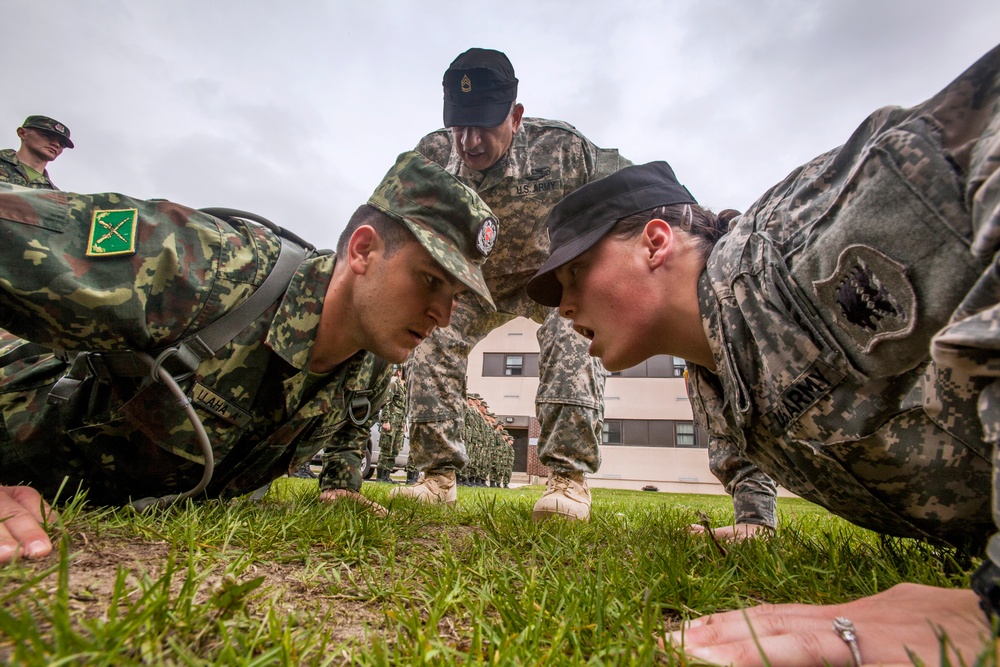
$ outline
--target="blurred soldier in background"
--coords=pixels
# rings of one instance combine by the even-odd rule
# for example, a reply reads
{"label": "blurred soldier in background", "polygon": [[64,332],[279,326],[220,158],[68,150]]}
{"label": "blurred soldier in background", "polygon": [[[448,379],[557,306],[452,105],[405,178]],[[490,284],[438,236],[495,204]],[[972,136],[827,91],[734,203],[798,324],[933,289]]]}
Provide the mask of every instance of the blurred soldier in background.
{"label": "blurred soldier in background", "polygon": [[74,148],[69,129],[64,125],[53,119],[38,115],[33,115],[26,118],[22,126],[17,129],[17,135],[22,141],[18,150],[8,149],[0,150],[0,182],[41,189],[58,190],[50,179],[46,168],[48,163],[59,157],[65,148]]}

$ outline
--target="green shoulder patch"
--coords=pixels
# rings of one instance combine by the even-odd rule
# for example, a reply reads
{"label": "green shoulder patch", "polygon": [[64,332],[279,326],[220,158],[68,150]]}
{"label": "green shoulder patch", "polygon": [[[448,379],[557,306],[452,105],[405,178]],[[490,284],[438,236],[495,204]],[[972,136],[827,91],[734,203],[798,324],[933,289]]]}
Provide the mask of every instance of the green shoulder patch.
{"label": "green shoulder patch", "polygon": [[86,254],[88,256],[111,256],[135,253],[135,236],[137,225],[137,209],[121,209],[119,210],[95,210],[92,221]]}

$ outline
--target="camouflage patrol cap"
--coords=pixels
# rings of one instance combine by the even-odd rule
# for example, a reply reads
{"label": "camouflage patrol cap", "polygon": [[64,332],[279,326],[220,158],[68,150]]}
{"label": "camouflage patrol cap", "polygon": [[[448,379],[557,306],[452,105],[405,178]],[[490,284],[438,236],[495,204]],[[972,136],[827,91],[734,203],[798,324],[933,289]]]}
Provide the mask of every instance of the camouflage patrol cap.
{"label": "camouflage patrol cap", "polygon": [[513,103],[516,99],[518,82],[512,65],[504,53],[492,49],[472,48],[461,54],[451,63],[443,78],[444,98],[444,127],[484,127],[491,128],[500,125],[509,114]]}
{"label": "camouflage patrol cap", "polygon": [[38,115],[32,115],[27,117],[21,127],[26,128],[30,128],[42,130],[60,136],[63,146],[69,148],[74,148],[74,145],[70,138],[70,130],[63,124],[49,117]]}
{"label": "camouflage patrol cap", "polygon": [[624,217],[661,206],[684,203],[698,204],[687,188],[678,182],[671,167],[663,160],[640,165],[627,167],[601,179],[585,184],[558,202],[551,210],[546,221],[550,242],[549,256],[526,286],[527,295],[540,304],[551,307],[559,307],[562,295],[562,287],[555,275],[557,269],[585,252],[595,245]]}
{"label": "camouflage patrol cap", "polygon": [[477,194],[435,163],[414,151],[401,153],[367,203],[406,226],[436,261],[450,274],[469,288],[495,311],[495,307],[481,271],[481,266],[494,247],[499,231],[499,221]]}

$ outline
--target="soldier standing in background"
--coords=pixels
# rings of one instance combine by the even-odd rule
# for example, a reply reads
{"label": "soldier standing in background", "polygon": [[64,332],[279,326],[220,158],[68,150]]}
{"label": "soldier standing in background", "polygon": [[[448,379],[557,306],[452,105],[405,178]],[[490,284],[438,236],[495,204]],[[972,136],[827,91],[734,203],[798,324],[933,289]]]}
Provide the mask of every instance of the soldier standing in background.
{"label": "soldier standing in background", "polygon": [[377,465],[376,478],[378,482],[392,483],[390,476],[395,467],[395,460],[402,448],[404,439],[406,420],[406,390],[403,369],[403,365],[396,365],[390,383],[387,401],[380,414],[380,434],[379,443],[380,453]]}
{"label": "soldier standing in background", "polygon": [[21,141],[20,149],[0,149],[0,182],[40,189],[59,190],[50,179],[46,168],[48,163],[59,157],[65,148],[74,148],[69,129],[60,122],[44,116],[33,115],[26,118],[22,126],[17,129],[17,134]]}
{"label": "soldier standing in background", "polygon": [[499,311],[488,313],[471,298],[461,295],[451,327],[439,330],[415,350],[408,380],[411,459],[426,473],[418,485],[393,489],[392,494],[409,496],[425,502],[455,502],[456,471],[469,464],[469,454],[462,440],[466,373],[470,349],[492,330],[520,315],[539,323],[539,384],[535,410],[540,423],[539,460],[552,470],[546,491],[534,507],[532,517],[537,520],[556,515],[578,520],[589,520],[591,501],[585,475],[599,469],[605,371],[598,361],[587,354],[587,343],[552,309],[539,306],[526,297],[524,286],[547,256],[548,240],[543,221],[554,204],[578,187],[630,164],[613,149],[600,149],[567,123],[523,116],[524,108],[517,101],[517,79],[509,59],[500,51],[472,48],[456,58],[443,76],[445,129],[428,134],[415,149],[439,164],[479,193],[503,223],[503,234],[490,242],[498,245],[483,271]]}

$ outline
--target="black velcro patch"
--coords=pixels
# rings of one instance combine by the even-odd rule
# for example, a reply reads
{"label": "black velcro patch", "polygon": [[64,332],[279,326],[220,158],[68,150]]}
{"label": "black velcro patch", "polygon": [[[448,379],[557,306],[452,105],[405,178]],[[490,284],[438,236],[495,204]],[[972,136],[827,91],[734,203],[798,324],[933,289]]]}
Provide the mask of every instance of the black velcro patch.
{"label": "black velcro patch", "polygon": [[812,282],[820,303],[832,312],[835,322],[868,354],[882,341],[905,337],[913,331],[916,324],[916,295],[906,273],[906,267],[876,249],[863,245],[850,245],[841,252],[835,271],[827,279]]}

